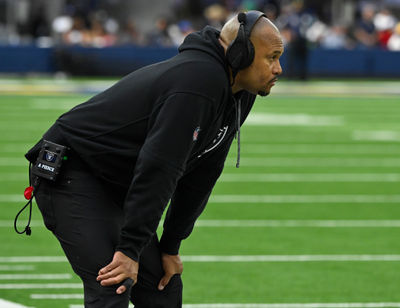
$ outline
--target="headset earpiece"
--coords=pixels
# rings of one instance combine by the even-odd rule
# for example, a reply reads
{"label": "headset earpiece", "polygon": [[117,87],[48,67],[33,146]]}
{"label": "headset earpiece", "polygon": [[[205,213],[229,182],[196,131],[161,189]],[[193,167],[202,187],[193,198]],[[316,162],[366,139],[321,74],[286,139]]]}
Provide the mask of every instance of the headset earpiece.
{"label": "headset earpiece", "polygon": [[261,12],[257,11],[250,11],[246,13],[242,12],[238,14],[238,20],[240,23],[237,36],[230,44],[227,49],[226,55],[227,61],[232,70],[232,71],[235,76],[238,71],[250,66],[254,59],[254,47],[250,39],[250,35],[253,28],[258,19],[266,15]]}

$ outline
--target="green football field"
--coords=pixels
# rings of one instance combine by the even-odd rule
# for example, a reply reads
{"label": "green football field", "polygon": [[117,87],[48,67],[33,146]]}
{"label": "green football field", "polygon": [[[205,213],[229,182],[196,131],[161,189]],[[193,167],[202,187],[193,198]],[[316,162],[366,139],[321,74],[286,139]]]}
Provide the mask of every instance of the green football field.
{"label": "green football field", "polygon": [[[317,81],[304,83],[280,81],[269,97],[259,98],[242,131],[242,156],[240,169],[235,168],[236,146],[234,141],[224,172],[215,188],[206,210],[197,223],[194,232],[182,245],[181,253],[184,264],[184,308],[246,308],[291,308],[400,307],[400,81]],[[27,164],[23,155],[60,114],[112,84],[113,80],[3,79],[0,84],[0,308],[31,307],[56,308],[83,308],[82,286],[66,261],[56,239],[44,228],[39,211],[34,203],[32,236],[17,235],[12,228],[14,216],[24,204],[23,192],[27,184]],[[22,228],[28,216],[24,213],[18,225]]]}

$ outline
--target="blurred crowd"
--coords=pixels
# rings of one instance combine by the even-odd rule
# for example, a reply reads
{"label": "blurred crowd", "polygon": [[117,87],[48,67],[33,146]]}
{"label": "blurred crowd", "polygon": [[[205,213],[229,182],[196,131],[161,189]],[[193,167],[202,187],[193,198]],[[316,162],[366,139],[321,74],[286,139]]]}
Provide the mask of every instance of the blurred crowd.
{"label": "blurred crowd", "polygon": [[299,53],[310,47],[319,47],[327,49],[364,49],[377,48],[400,51],[400,18],[388,8],[378,5],[373,1],[360,3],[355,11],[352,23],[341,23],[322,16],[315,8],[305,5],[302,0],[285,1],[273,0],[228,0],[222,1],[210,0],[196,1],[174,0],[167,14],[156,19],[153,28],[143,32],[133,20],[122,21],[104,9],[97,9],[87,12],[79,11],[77,7],[70,5],[62,10],[63,14],[50,21],[38,12],[30,20],[28,25],[20,25],[13,38],[8,40],[7,44],[20,44],[24,42],[35,41],[43,46],[60,45],[75,45],[103,47],[128,44],[172,47],[180,45],[186,35],[201,28],[206,25],[211,25],[220,29],[225,22],[239,11],[250,10],[254,9],[263,11],[277,26],[281,31],[285,44],[292,44]]}

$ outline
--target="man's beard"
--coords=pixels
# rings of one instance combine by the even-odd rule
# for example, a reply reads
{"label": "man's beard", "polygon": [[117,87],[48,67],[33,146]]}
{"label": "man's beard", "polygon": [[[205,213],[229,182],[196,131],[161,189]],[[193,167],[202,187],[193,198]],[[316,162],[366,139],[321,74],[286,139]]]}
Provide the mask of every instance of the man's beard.
{"label": "man's beard", "polygon": [[263,97],[264,97],[270,94],[270,92],[260,91],[259,90],[258,95],[259,95]]}

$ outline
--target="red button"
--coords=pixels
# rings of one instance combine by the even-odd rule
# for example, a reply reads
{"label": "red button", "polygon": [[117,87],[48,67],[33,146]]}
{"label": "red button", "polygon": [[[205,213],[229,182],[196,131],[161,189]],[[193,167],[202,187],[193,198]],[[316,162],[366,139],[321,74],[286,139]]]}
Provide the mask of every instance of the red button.
{"label": "red button", "polygon": [[32,198],[32,194],[34,189],[32,186],[30,186],[26,188],[24,192],[24,197],[28,200],[30,200]]}

